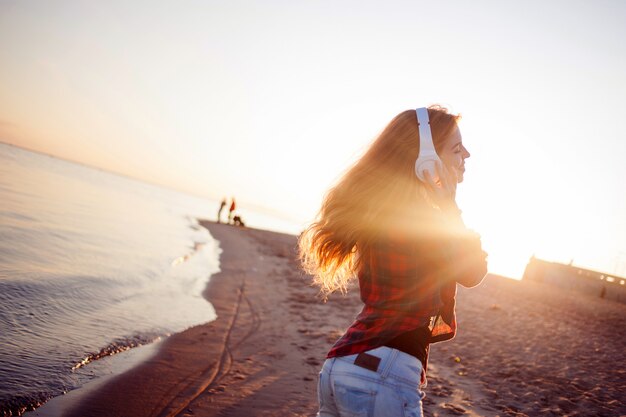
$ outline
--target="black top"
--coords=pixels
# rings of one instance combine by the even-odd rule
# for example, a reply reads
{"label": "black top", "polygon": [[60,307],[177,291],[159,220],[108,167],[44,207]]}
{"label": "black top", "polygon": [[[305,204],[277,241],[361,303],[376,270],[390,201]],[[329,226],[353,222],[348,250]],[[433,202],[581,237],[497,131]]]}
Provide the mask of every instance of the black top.
{"label": "black top", "polygon": [[429,341],[431,332],[428,326],[424,326],[401,334],[385,344],[385,346],[393,348],[415,357],[420,360],[424,368],[426,367],[429,347]]}

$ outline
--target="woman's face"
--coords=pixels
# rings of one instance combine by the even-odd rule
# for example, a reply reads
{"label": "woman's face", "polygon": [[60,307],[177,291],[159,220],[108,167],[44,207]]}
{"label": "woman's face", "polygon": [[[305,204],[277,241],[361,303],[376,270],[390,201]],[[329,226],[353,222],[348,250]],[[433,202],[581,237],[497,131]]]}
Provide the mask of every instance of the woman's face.
{"label": "woman's face", "polygon": [[470,154],[464,146],[462,142],[462,137],[458,125],[450,136],[449,140],[444,144],[443,148],[437,153],[446,167],[456,174],[458,183],[462,182],[465,169],[465,159],[470,157]]}

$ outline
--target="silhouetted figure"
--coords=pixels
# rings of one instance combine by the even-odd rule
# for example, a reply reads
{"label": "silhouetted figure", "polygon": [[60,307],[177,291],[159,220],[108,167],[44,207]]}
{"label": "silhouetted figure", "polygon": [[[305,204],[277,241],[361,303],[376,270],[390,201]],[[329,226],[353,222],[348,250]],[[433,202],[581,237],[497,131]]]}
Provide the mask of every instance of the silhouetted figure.
{"label": "silhouetted figure", "polygon": [[235,215],[233,218],[233,224],[237,226],[244,227],[246,226],[239,215]]}
{"label": "silhouetted figure", "polygon": [[603,284],[600,294],[600,298],[604,299],[606,295],[606,288]]}
{"label": "silhouetted figure", "polygon": [[229,210],[228,223],[231,223],[232,221],[232,217],[236,208],[235,198],[231,198],[231,204]]}
{"label": "silhouetted figure", "polygon": [[217,219],[217,223],[221,223],[221,214],[223,210],[227,203],[225,198],[223,198],[221,202],[220,207],[218,211]]}

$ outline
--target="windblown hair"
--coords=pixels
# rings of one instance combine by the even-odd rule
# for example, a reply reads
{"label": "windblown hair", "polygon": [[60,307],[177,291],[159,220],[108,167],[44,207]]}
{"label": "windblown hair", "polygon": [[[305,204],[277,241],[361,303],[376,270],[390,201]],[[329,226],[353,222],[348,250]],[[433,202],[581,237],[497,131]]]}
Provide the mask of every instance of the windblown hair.
{"label": "windblown hair", "polygon": [[[420,221],[420,212],[432,205],[424,188],[416,177],[414,167],[419,151],[419,134],[415,110],[407,110],[397,115],[373,142],[362,157],[352,166],[326,195],[316,219],[299,237],[299,253],[303,269],[314,277],[314,283],[320,287],[321,293],[325,296],[337,290],[346,293],[348,284],[360,268],[359,254],[372,245],[381,234],[393,230],[404,230],[408,227],[416,229],[427,226],[424,221]],[[438,152],[454,131],[460,116],[451,114],[445,107],[431,106],[428,111],[434,146]]]}

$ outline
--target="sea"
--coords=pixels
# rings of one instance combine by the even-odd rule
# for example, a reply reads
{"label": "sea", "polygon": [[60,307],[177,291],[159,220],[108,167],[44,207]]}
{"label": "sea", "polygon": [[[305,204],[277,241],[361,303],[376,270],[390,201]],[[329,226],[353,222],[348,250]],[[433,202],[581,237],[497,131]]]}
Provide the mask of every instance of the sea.
{"label": "sea", "polygon": [[97,377],[94,364],[101,359],[135,347],[148,344],[195,325],[216,319],[215,309],[201,295],[211,275],[219,271],[219,243],[198,222],[199,218],[216,218],[218,203],[89,167],[0,143],[0,415],[15,415],[80,386]]}

